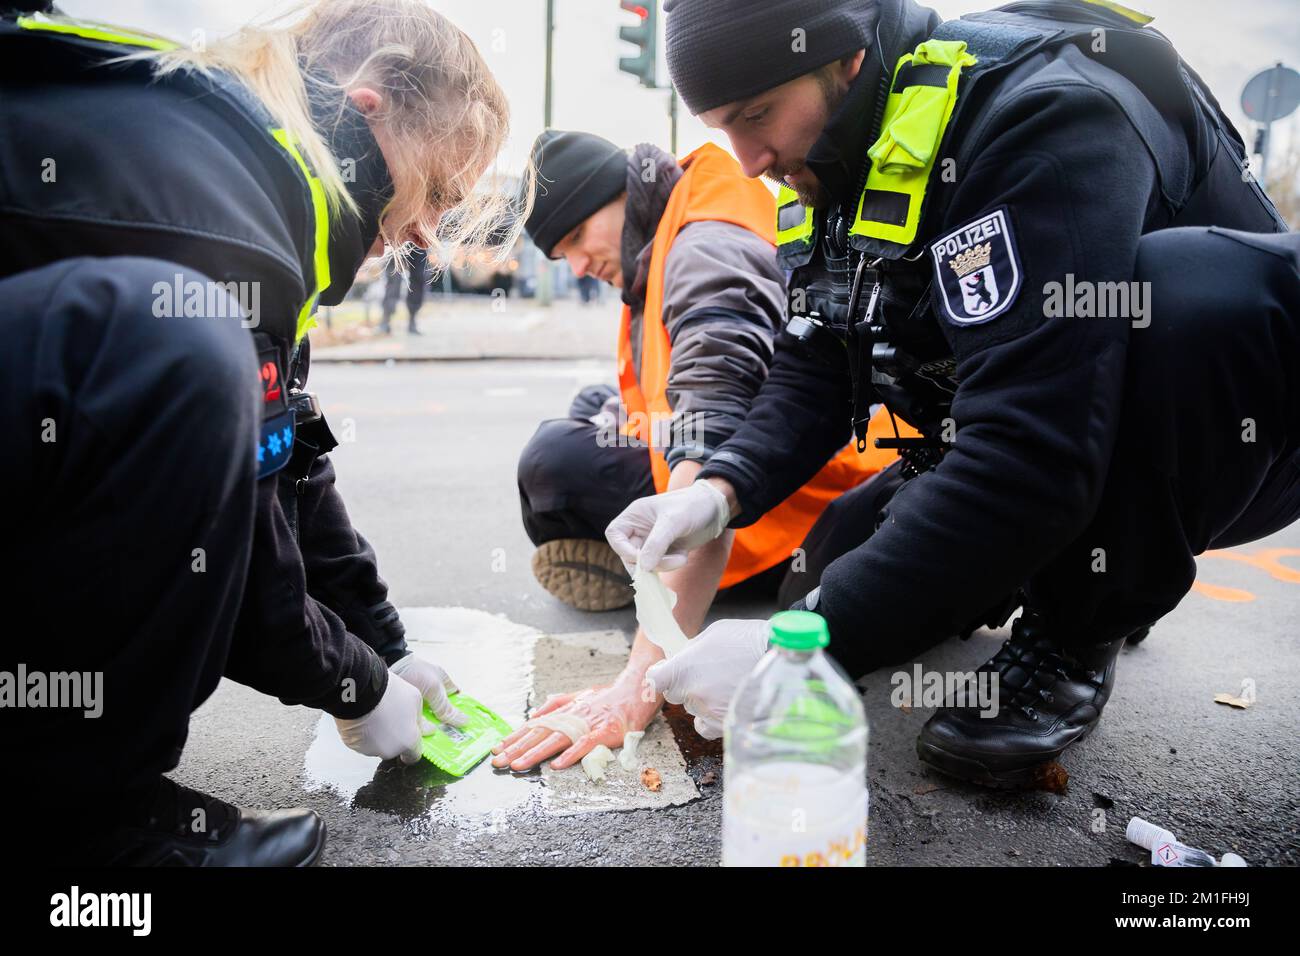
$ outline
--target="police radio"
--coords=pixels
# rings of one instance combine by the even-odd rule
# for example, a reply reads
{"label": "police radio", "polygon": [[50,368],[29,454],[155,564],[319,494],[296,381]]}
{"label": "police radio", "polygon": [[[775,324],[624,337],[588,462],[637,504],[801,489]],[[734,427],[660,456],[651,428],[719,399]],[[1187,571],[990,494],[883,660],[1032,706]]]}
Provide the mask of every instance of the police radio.
{"label": "police radio", "polygon": [[785,327],[786,333],[796,340],[803,352],[836,369],[842,369],[846,360],[847,337],[850,325],[846,299],[837,292],[833,284],[825,279],[818,279],[805,286],[791,289],[789,297],[789,319]]}

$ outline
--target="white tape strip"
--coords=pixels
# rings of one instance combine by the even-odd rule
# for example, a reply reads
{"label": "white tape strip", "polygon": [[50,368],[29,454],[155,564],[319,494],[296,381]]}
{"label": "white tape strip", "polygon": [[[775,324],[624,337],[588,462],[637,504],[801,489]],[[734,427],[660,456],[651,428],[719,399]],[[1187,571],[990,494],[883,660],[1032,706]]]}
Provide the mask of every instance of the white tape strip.
{"label": "white tape strip", "polygon": [[533,718],[527,723],[531,725],[562,733],[569,738],[571,743],[575,743],[589,732],[589,724],[585,719],[578,715],[571,713],[562,713],[556,712]]}
{"label": "white tape strip", "polygon": [[646,572],[637,567],[633,577],[637,621],[649,640],[662,649],[667,657],[671,658],[686,647],[688,640],[673,616],[672,609],[676,603],[676,594],[666,587],[657,572]]}

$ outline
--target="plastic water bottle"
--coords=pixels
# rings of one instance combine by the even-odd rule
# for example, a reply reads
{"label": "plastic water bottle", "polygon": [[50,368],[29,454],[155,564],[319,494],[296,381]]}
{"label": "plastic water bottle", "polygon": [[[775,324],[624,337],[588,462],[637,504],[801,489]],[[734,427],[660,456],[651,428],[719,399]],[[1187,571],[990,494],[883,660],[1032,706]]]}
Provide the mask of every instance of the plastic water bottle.
{"label": "plastic water bottle", "polygon": [[864,866],[868,811],[868,793],[865,774],[868,733],[864,709],[855,687],[823,649],[830,642],[826,622],[817,614],[805,611],[785,611],[771,618],[771,647],[737,690],[730,705],[724,732],[724,791],[722,864],[726,866]]}

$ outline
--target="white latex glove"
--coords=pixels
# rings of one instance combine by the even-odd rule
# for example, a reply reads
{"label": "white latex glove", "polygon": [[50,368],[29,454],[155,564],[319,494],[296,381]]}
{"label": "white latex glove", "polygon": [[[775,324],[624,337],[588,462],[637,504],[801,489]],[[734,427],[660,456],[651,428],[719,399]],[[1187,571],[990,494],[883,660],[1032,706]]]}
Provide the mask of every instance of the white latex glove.
{"label": "white latex glove", "polygon": [[388,684],[380,701],[372,711],[356,719],[335,718],[340,737],[349,748],[364,755],[389,759],[400,757],[403,763],[414,763],[420,759],[422,736],[434,730],[434,726],[422,715],[423,698],[420,690],[390,669]]}
{"label": "white latex glove", "polygon": [[767,650],[770,634],[770,623],[760,620],[722,620],[714,623],[689,642],[685,650],[650,667],[645,678],[668,702],[682,705],[695,718],[694,725],[698,733],[707,740],[722,737],[725,718],[733,693]]}
{"label": "white latex glove", "polygon": [[448,694],[458,692],[458,687],[443,668],[411,653],[391,666],[390,672],[398,675],[416,687],[440,721],[455,726],[462,726],[468,718],[450,703]]}
{"label": "white latex glove", "polygon": [[686,564],[687,553],[721,536],[730,520],[730,506],[724,494],[709,481],[700,480],[684,488],[638,499],[628,506],[606,529],[607,541],[631,571],[638,566],[645,571],[669,571]]}

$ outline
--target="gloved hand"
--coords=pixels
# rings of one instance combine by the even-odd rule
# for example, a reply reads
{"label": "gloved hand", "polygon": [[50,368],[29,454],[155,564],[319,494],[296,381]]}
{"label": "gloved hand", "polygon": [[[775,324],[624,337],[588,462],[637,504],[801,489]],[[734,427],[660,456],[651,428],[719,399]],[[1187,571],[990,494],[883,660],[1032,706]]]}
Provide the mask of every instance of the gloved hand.
{"label": "gloved hand", "polygon": [[458,692],[458,687],[443,668],[413,654],[409,654],[391,666],[390,672],[398,675],[416,687],[440,721],[455,726],[462,726],[468,718],[450,703],[447,694]]}
{"label": "gloved hand", "polygon": [[420,690],[390,669],[388,684],[380,701],[372,711],[356,719],[335,718],[341,739],[351,749],[361,754],[389,759],[399,756],[404,764],[414,763],[420,759],[422,736],[433,731],[433,726],[422,714],[423,699]]}
{"label": "gloved hand", "polygon": [[722,620],[714,623],[689,642],[685,650],[650,667],[645,678],[669,703],[680,704],[695,718],[694,725],[698,733],[707,740],[721,737],[729,704],[737,688],[767,650],[770,634],[770,623],[760,620]]}
{"label": "gloved hand", "polygon": [[637,565],[644,571],[669,571],[686,564],[687,553],[721,536],[730,520],[730,506],[724,494],[709,481],[701,480],[680,489],[638,499],[628,506],[606,529],[607,541],[627,566],[630,574]]}

